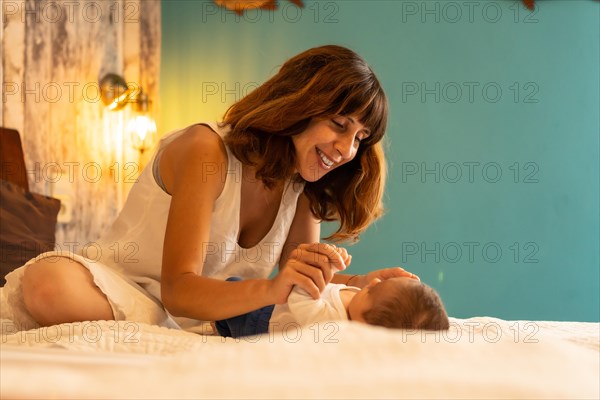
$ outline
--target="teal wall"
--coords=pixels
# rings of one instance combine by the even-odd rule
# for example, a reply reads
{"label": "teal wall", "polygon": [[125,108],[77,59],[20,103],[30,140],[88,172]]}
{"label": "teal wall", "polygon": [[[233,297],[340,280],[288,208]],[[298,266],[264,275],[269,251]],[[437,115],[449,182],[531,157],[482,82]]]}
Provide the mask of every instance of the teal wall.
{"label": "teal wall", "polygon": [[159,129],[164,132],[201,120],[218,120],[229,105],[273,74],[284,60],[307,48],[332,42],[353,48],[373,66],[389,96],[391,112],[387,142],[390,171],[386,197],[387,215],[366,232],[359,243],[349,248],[354,258],[350,270],[356,273],[383,266],[403,265],[439,291],[451,315],[461,317],[488,315],[506,319],[599,321],[599,108],[600,3],[592,1],[539,1],[536,13],[531,13],[514,0],[482,2],[396,1],[306,1],[306,8],[301,10],[282,0],[278,11],[251,11],[243,18],[205,1],[164,1]]}

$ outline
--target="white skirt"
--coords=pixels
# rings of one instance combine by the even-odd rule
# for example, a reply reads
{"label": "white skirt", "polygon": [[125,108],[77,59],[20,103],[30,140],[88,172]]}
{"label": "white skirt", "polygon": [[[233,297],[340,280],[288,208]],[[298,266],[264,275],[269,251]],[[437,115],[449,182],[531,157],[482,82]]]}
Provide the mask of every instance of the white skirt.
{"label": "white skirt", "polygon": [[22,279],[26,268],[31,264],[42,259],[53,257],[65,257],[77,262],[89,270],[93,277],[94,282],[106,296],[112,309],[115,320],[132,321],[173,328],[180,328],[159,301],[130,279],[98,261],[94,261],[68,251],[53,251],[44,253],[29,261],[23,266],[6,275],[6,285],[0,289],[0,318],[12,321],[12,328],[19,331],[33,329],[40,327],[27,310],[24,301],[22,287]]}

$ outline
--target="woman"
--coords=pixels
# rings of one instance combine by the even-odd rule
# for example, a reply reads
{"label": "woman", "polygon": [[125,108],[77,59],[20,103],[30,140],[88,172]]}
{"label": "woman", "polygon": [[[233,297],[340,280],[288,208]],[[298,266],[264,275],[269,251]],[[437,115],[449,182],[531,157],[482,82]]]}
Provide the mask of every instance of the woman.
{"label": "woman", "polygon": [[[378,80],[367,64],[351,50],[338,46],[324,46],[308,50],[287,61],[275,76],[227,110],[222,124],[198,124],[163,137],[155,155],[134,186],[120,215],[98,244],[101,254],[84,258],[79,255],[51,252],[31,261],[8,278],[8,294],[17,305],[22,281],[22,301],[28,313],[14,319],[31,319],[42,325],[85,320],[120,319],[188,328],[202,321],[219,320],[242,314],[270,304],[283,304],[296,284],[316,299],[329,281],[361,287],[373,279],[413,275],[398,267],[371,272],[366,276],[351,276],[333,273],[347,268],[351,258],[344,249],[320,243],[320,220],[339,220],[341,226],[329,239],[336,241],[357,238],[382,212],[381,202],[385,177],[385,163],[381,143],[387,120],[387,100]],[[277,263],[280,271],[274,278],[267,279]],[[244,281],[224,281],[228,276],[240,276]]]}

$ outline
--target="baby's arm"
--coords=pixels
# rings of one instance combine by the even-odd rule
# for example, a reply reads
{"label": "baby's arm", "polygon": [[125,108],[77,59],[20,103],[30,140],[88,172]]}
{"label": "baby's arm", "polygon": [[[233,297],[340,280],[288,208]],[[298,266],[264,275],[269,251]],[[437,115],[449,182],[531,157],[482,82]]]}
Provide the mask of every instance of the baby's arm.
{"label": "baby's arm", "polygon": [[304,290],[296,286],[289,295],[287,305],[297,322],[302,326],[309,325],[318,322],[324,322],[344,319],[346,310],[339,310],[332,304],[331,299],[322,297],[315,300]]}
{"label": "baby's arm", "polygon": [[[294,286],[288,297],[287,303],[285,305],[296,322],[301,326],[309,325],[318,322],[332,321],[336,320],[345,319],[346,313],[345,309],[340,310],[336,308],[332,302],[331,296],[328,290],[331,284],[327,282],[326,288],[319,299],[315,299],[311,296],[303,289],[298,286]],[[334,246],[336,251],[340,254],[345,264],[349,265],[351,261],[351,255],[343,248]],[[339,270],[332,267],[334,277]],[[277,310],[274,314],[278,314]]]}

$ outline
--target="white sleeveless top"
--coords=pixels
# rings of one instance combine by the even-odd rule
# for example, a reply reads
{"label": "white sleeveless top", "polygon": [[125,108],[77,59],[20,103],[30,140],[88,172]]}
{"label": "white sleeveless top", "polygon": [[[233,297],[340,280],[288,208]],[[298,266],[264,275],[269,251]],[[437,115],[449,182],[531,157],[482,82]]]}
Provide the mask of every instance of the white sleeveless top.
{"label": "white sleeveless top", "polygon": [[[189,129],[185,128],[171,133],[162,138],[154,155],[132,188],[121,212],[114,223],[98,242],[102,251],[98,260],[136,282],[153,296],[160,300],[160,280],[164,238],[171,198],[156,182],[153,175],[152,166],[158,151]],[[242,164],[227,147],[228,169],[224,186],[222,192],[216,201],[213,209],[209,242],[201,244],[205,250],[206,256],[201,275],[218,279],[225,279],[231,276],[238,276],[245,279],[256,278],[267,278],[279,261],[283,246],[286,241],[295,212],[298,198],[303,189],[303,184],[286,183],[277,215],[273,226],[264,238],[253,248],[243,248],[238,245],[242,172]],[[223,138],[229,132],[230,127],[204,123]],[[203,182],[197,182],[200,191]],[[187,240],[183,237],[179,240]]]}

